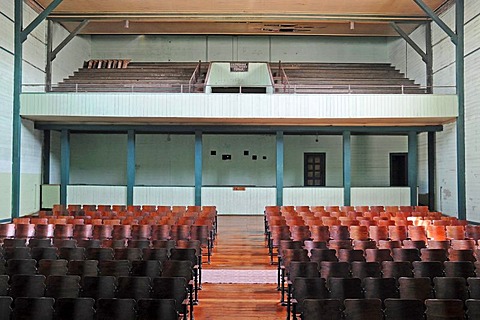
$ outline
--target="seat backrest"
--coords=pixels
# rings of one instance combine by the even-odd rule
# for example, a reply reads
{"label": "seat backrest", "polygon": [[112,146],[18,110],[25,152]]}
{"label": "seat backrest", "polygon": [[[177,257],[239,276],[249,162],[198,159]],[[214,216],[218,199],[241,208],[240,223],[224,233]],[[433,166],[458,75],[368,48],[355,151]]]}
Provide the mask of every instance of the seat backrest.
{"label": "seat backrest", "polygon": [[62,276],[52,275],[47,277],[46,282],[46,296],[54,298],[76,298],[79,296],[80,288],[80,276],[74,275],[64,275]]}
{"label": "seat backrest", "polygon": [[0,297],[0,315],[6,319],[10,319],[11,317],[12,312],[12,308],[11,308],[13,300],[12,297],[7,296],[2,294]]}
{"label": "seat backrest", "polygon": [[139,261],[132,261],[132,267],[131,272],[132,276],[144,276],[152,278],[160,277],[162,269],[162,265],[161,261],[157,260],[143,260]]}
{"label": "seat backrest", "polygon": [[454,299],[428,299],[425,301],[426,309],[426,320],[435,319],[464,319],[465,315],[464,308],[464,304],[462,300]]}
{"label": "seat backrest", "polygon": [[11,278],[10,291],[9,295],[13,298],[22,297],[43,297],[45,292],[45,282],[46,278],[42,275],[30,275],[20,274],[18,275],[13,275]]}
{"label": "seat backrest", "polygon": [[55,300],[55,320],[89,320],[94,319],[95,312],[94,308],[95,300],[91,298],[60,298]]}
{"label": "seat backrest", "polygon": [[131,262],[127,260],[102,260],[100,261],[99,262],[99,274],[103,276],[113,276],[118,277],[125,276],[129,276],[131,268]]}
{"label": "seat backrest", "polygon": [[113,260],[114,258],[114,252],[112,248],[87,248],[86,251],[86,258],[90,260],[99,260],[97,261],[106,260]]}
{"label": "seat backrest", "polygon": [[182,305],[183,301],[187,298],[188,294],[187,282],[184,278],[180,277],[165,277],[153,278],[152,289],[152,298],[159,299],[174,299],[176,302],[176,307],[178,312],[182,313]]}
{"label": "seat backrest", "polygon": [[325,279],[317,277],[313,278],[297,277],[293,283],[292,297],[297,300],[297,313],[303,313],[303,301],[306,299],[325,299],[329,298],[329,293],[326,287],[326,283]]}
{"label": "seat backrest", "polygon": [[396,281],[394,278],[376,278],[368,277],[363,279],[362,284],[364,290],[364,294],[366,299],[381,299],[382,301],[388,298],[399,298],[399,294]]}
{"label": "seat backrest", "polygon": [[400,277],[398,280],[399,286],[400,298],[405,299],[415,299],[423,301],[430,298],[433,298],[433,294],[431,282],[431,279],[427,277],[418,278]]}
{"label": "seat backrest", "polygon": [[96,260],[70,260],[68,263],[68,274],[72,275],[87,276],[97,276],[98,274],[98,261]]}
{"label": "seat backrest", "polygon": [[360,320],[364,319],[375,320],[383,320],[384,317],[382,307],[382,301],[379,299],[345,299],[344,303],[345,309],[344,313],[345,315],[345,320]]}
{"label": "seat backrest", "polygon": [[53,320],[54,312],[54,299],[47,297],[19,297],[15,299],[13,313],[15,319],[24,319],[47,320]]}
{"label": "seat backrest", "polygon": [[305,299],[303,302],[303,308],[302,320],[316,320],[324,318],[334,320],[342,320],[342,302],[336,299]]}
{"label": "seat backrest", "polygon": [[142,299],[150,298],[151,286],[151,281],[149,277],[135,276],[130,276],[126,277],[118,277],[117,282],[118,283],[117,287],[117,291],[116,298],[129,298],[137,300]]}
{"label": "seat backrest", "polygon": [[162,270],[162,277],[181,277],[186,278],[187,282],[193,279],[193,267],[191,261],[181,260],[168,260],[163,263]]}
{"label": "seat backrest", "polygon": [[384,300],[385,308],[385,320],[403,320],[407,319],[412,320],[424,320],[424,313],[425,309],[424,304],[421,300],[409,299],[389,299]]}
{"label": "seat backrest", "polygon": [[11,259],[6,262],[8,263],[7,264],[6,273],[11,276],[17,274],[21,274],[26,275],[24,274],[32,275],[36,274],[37,271],[36,266],[36,260],[32,259]]}
{"label": "seat backrest", "polygon": [[466,279],[462,277],[438,277],[434,279],[434,286],[435,298],[440,299],[458,299],[464,301],[469,298],[469,294]]}
{"label": "seat backrest", "polygon": [[73,260],[84,260],[85,258],[85,248],[79,247],[60,247],[62,248],[58,248],[58,250],[59,256],[58,254],[59,259],[64,259],[68,261]]}
{"label": "seat backrest", "polygon": [[136,303],[134,299],[119,299],[115,298],[111,299],[106,299],[102,298],[97,301],[97,310],[96,319],[100,320],[131,320],[136,318]]}
{"label": "seat backrest", "polygon": [[68,271],[67,264],[68,266],[68,261],[63,259],[55,260],[45,259],[43,259],[39,261],[38,273],[46,276],[55,275],[66,275]]}
{"label": "seat backrest", "polygon": [[329,278],[327,281],[328,287],[330,291],[330,297],[333,299],[337,299],[341,301],[348,299],[363,299],[363,290],[361,284],[361,280],[357,278]]}
{"label": "seat backrest", "polygon": [[95,299],[106,298],[115,298],[115,291],[116,287],[115,283],[116,279],[112,276],[84,276],[81,281],[81,296]]}
{"label": "seat backrest", "polygon": [[162,319],[163,320],[177,320],[179,316],[177,311],[176,302],[174,299],[141,299],[137,301],[138,309],[138,320]]}

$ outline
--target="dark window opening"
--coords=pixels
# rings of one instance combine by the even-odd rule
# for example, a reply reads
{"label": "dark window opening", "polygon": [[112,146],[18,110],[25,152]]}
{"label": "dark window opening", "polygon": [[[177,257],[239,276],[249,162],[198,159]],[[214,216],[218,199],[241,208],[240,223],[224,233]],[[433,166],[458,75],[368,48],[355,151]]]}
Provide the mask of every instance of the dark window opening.
{"label": "dark window opening", "polygon": [[212,93],[246,93],[261,94],[265,94],[266,92],[266,87],[211,87]]}
{"label": "dark window opening", "polygon": [[304,153],[304,186],[325,186],[326,184],[325,174],[326,168],[326,158],[325,153]]}
{"label": "dark window opening", "polygon": [[390,186],[395,187],[408,186],[408,153],[390,153]]}

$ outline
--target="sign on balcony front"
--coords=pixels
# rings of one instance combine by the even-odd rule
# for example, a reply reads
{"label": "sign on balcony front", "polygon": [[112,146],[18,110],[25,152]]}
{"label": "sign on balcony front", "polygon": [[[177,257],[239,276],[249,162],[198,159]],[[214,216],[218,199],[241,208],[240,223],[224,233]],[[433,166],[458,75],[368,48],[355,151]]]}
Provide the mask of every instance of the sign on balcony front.
{"label": "sign on balcony front", "polygon": [[237,62],[231,62],[230,65],[230,72],[248,72],[248,64],[247,62],[243,63]]}

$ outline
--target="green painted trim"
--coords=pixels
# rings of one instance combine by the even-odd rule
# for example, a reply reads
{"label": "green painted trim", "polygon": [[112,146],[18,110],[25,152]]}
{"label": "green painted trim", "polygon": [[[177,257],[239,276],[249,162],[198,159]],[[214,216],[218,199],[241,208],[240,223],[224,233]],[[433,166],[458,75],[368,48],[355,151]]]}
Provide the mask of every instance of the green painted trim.
{"label": "green painted trim", "polygon": [[13,108],[12,117],[13,121],[12,126],[12,186],[11,213],[12,218],[20,217],[20,209],[21,161],[21,121],[20,112],[21,102],[20,97],[22,92],[23,72],[22,68],[23,52],[22,36],[23,22],[23,0],[15,0],[15,18],[14,49],[14,77]]}
{"label": "green painted trim", "polygon": [[61,135],[61,177],[60,200],[60,204],[67,206],[67,187],[69,183],[70,169],[70,132],[67,130],[62,130]]}
{"label": "green painted trim", "polygon": [[276,206],[283,206],[283,198],[284,176],[284,134],[281,130],[276,133]]}
{"label": "green painted trim", "polygon": [[128,130],[127,151],[127,205],[133,205],[134,188],[135,182],[135,158],[136,152],[135,131],[133,130]]}
{"label": "green painted trim", "polygon": [[343,133],[343,178],[344,200],[344,206],[351,206],[351,134],[348,130]]}
{"label": "green painted trim", "polygon": [[408,136],[408,183],[410,190],[410,205],[414,206],[418,205],[417,187],[418,173],[418,137],[417,132],[411,131]]}
{"label": "green painted trim", "polygon": [[195,169],[194,167],[195,175],[195,206],[202,206],[202,196],[201,192],[202,186],[203,155],[203,133],[200,131],[196,131],[195,134]]}

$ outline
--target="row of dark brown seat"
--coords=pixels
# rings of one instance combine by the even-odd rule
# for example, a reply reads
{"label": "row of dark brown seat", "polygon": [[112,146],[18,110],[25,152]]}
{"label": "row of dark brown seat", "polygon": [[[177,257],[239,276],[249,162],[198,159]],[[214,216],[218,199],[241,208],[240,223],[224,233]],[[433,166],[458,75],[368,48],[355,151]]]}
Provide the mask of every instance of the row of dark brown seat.
{"label": "row of dark brown seat", "polygon": [[3,319],[11,319],[60,320],[147,320],[155,319],[170,320],[178,320],[179,318],[175,299],[137,299],[139,300],[129,299],[112,298],[99,299],[95,304],[95,300],[90,298],[60,298],[56,299],[49,297],[19,297],[14,300],[10,297],[6,296],[0,296],[0,313]]}
{"label": "row of dark brown seat", "polygon": [[[410,299],[386,299],[383,306],[381,300],[377,299],[346,299],[343,303],[336,299],[305,299],[301,306],[302,311],[301,314],[303,320],[333,319],[338,320],[342,319],[347,320],[426,320],[461,320],[468,319],[472,320],[479,319],[480,315],[480,300],[472,299],[467,300],[466,307],[461,300],[451,299],[427,299],[424,303],[420,300]],[[296,313],[293,318],[296,319]]]}

